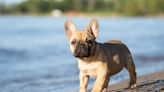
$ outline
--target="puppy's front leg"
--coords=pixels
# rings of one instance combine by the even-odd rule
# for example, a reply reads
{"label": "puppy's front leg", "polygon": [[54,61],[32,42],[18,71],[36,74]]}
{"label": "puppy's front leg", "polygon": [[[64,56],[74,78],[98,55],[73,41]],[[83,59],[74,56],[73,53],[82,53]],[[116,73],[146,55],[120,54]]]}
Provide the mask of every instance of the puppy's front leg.
{"label": "puppy's front leg", "polygon": [[87,76],[82,73],[81,72],[79,78],[80,76],[80,91],[78,92],[87,92],[87,87],[89,76]]}
{"label": "puppy's front leg", "polygon": [[108,81],[109,79],[107,75],[107,74],[102,75],[104,74],[100,75],[102,74],[100,74],[98,75],[93,88],[92,92],[107,92]]}

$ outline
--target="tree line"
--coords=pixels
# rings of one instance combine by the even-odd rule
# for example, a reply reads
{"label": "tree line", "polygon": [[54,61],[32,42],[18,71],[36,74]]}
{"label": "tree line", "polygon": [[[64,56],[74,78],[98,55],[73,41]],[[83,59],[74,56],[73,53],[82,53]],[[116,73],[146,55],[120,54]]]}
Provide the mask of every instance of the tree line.
{"label": "tree line", "polygon": [[55,9],[59,9],[63,12],[73,11],[80,12],[92,13],[97,12],[101,13],[104,12],[109,13],[113,13],[129,15],[135,15],[133,16],[142,15],[148,15],[163,14],[164,12],[164,0],[25,0],[20,3],[7,5],[3,3],[0,3],[0,14],[28,14],[32,13],[37,14],[44,14],[49,13],[53,10]]}

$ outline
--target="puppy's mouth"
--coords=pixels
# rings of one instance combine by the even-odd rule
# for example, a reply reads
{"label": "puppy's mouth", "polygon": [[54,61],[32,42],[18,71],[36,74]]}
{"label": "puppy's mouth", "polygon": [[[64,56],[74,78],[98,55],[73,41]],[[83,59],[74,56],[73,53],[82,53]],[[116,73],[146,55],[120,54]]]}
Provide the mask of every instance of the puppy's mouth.
{"label": "puppy's mouth", "polygon": [[88,51],[75,51],[74,54],[74,56],[78,58],[89,57],[90,56]]}
{"label": "puppy's mouth", "polygon": [[78,54],[74,54],[74,56],[78,58],[89,57],[89,54],[85,55],[80,53]]}

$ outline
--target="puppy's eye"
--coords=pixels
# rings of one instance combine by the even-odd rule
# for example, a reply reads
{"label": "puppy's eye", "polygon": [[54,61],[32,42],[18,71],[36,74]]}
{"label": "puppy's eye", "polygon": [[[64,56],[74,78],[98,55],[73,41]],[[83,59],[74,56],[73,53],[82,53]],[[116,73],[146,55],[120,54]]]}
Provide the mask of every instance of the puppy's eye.
{"label": "puppy's eye", "polygon": [[92,43],[92,40],[87,40],[87,44],[88,42],[89,44]]}
{"label": "puppy's eye", "polygon": [[70,43],[73,45],[77,44],[76,43],[76,40],[74,40]]}
{"label": "puppy's eye", "polygon": [[88,46],[91,47],[92,45],[92,40],[87,40]]}

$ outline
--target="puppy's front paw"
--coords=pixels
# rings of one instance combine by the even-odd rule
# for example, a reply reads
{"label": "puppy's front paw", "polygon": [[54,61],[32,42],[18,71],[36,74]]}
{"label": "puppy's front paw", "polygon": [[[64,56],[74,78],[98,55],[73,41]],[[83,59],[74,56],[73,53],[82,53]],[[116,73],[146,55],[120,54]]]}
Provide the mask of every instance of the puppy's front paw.
{"label": "puppy's front paw", "polygon": [[107,88],[105,88],[101,91],[103,92],[107,92]]}
{"label": "puppy's front paw", "polygon": [[136,89],[137,87],[136,83],[131,85],[130,84],[130,89]]}
{"label": "puppy's front paw", "polygon": [[87,92],[86,89],[80,89],[79,92]]}

